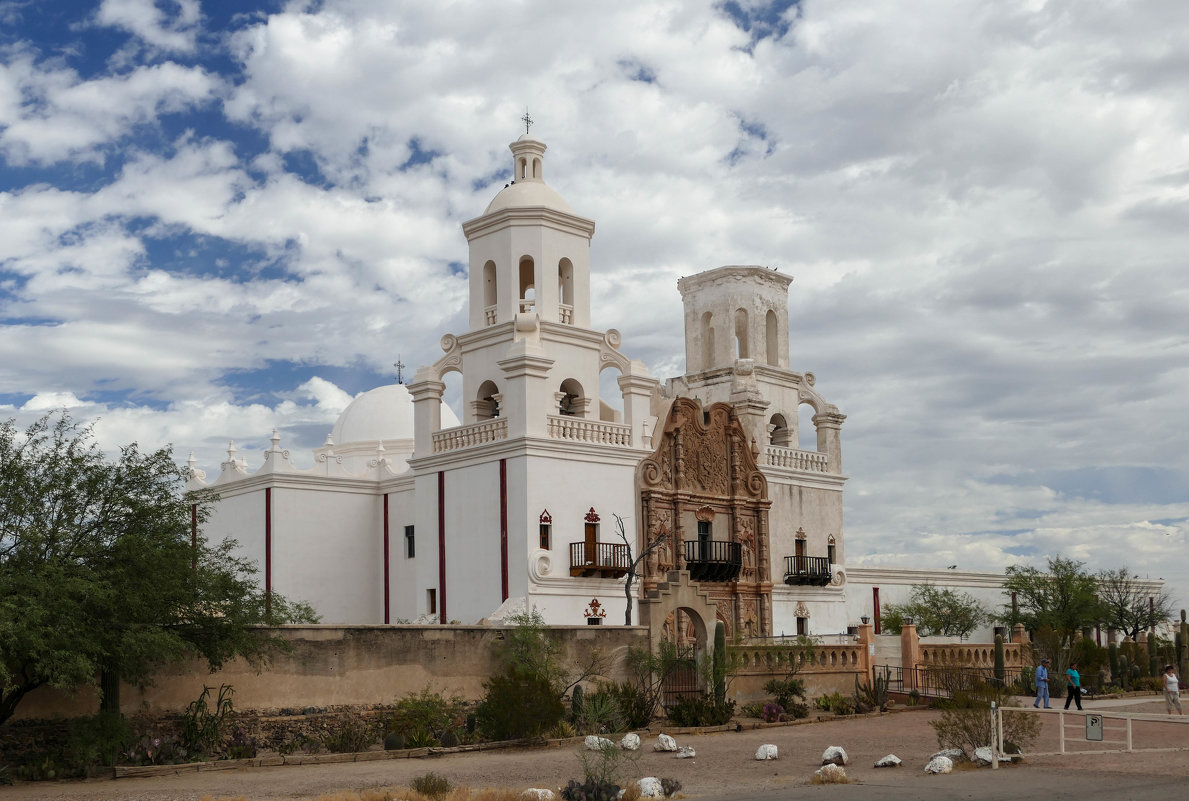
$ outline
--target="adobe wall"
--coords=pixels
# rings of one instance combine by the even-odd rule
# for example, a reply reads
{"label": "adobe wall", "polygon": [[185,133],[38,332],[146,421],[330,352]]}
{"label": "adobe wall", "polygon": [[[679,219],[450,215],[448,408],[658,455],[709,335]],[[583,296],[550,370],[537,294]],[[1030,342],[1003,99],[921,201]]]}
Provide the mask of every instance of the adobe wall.
{"label": "adobe wall", "polygon": [[[293,646],[291,653],[278,652],[270,668],[259,674],[240,659],[229,664],[222,670],[210,674],[201,662],[181,663],[164,668],[144,690],[126,684],[121,687],[121,709],[125,714],[181,712],[201,693],[203,686],[233,685],[235,709],[256,712],[359,705],[389,704],[404,695],[430,685],[433,689],[477,700],[483,695],[482,683],[497,670],[496,647],[507,629],[487,626],[347,626],[313,625],[280,627],[279,631]],[[596,649],[605,657],[607,679],[622,680],[622,659],[628,647],[649,648],[648,630],[644,627],[600,626],[551,627],[547,631],[561,642],[566,664],[582,662]],[[18,707],[16,719],[70,718],[94,714],[98,707],[97,693],[90,689],[72,693],[42,687],[27,696]]]}

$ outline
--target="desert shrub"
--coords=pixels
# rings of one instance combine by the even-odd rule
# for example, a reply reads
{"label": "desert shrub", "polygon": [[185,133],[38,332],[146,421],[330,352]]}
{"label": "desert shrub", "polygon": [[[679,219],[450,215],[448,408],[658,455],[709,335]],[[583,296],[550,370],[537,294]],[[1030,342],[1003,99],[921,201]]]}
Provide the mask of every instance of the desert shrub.
{"label": "desert shrub", "polygon": [[786,709],[798,699],[805,701],[805,689],[804,680],[797,678],[790,677],[782,679],[771,679],[763,685],[763,691],[772,696],[777,704]]}
{"label": "desert shrub", "polygon": [[560,795],[563,801],[617,801],[621,789],[618,784],[608,783],[599,783],[588,780],[581,782],[572,779],[560,791]]}
{"label": "desert shrub", "polygon": [[384,721],[384,733],[398,732],[410,737],[416,732],[427,733],[434,740],[433,744],[439,743],[448,731],[456,735],[464,729],[466,718],[466,701],[459,695],[447,696],[431,690],[428,685],[417,692],[408,694],[397,700]]}
{"label": "desert shrub", "polygon": [[817,708],[838,715],[849,715],[854,713],[855,707],[853,699],[843,696],[839,691],[821,696],[815,699],[814,703]]}
{"label": "desert shrub", "polygon": [[413,779],[410,784],[410,788],[428,799],[442,799],[451,791],[451,784],[446,778],[435,773],[430,772]]}
{"label": "desert shrub", "polygon": [[675,726],[706,726],[726,724],[734,714],[735,702],[731,700],[721,704],[716,704],[714,698],[710,696],[684,696],[666,710],[669,721]]}
{"label": "desert shrub", "polygon": [[548,734],[549,739],[566,739],[577,735],[577,731],[572,722],[563,719],[557,723]]}
{"label": "desert shrub", "polygon": [[374,727],[357,714],[343,713],[330,727],[328,732],[321,737],[321,745],[332,753],[352,753],[366,750],[379,739]]}
{"label": "desert shrub", "polygon": [[288,755],[300,751],[310,754],[316,753],[321,750],[321,741],[304,733],[299,733],[279,744],[277,748],[278,752],[283,755]]}
{"label": "desert shrub", "polygon": [[[621,709],[621,695],[618,684],[604,683],[597,692],[586,694],[579,709],[579,713],[574,718],[574,727],[578,734],[602,734],[620,731],[624,728],[625,716]],[[631,695],[631,688],[629,684],[624,689]]]}
{"label": "desert shrub", "polygon": [[885,670],[882,674],[876,673],[871,680],[860,683],[859,678],[855,676],[855,690],[854,695],[856,708],[867,707],[867,712],[876,709],[886,712],[889,697],[890,672]]}
{"label": "desert shrub", "polygon": [[258,740],[250,734],[244,725],[238,724],[233,730],[230,738],[227,743],[226,750],[228,759],[248,759],[256,757],[258,752]]}
{"label": "desert shrub", "polygon": [[765,703],[762,708],[760,716],[763,721],[771,723],[779,721],[785,713],[784,707],[777,703]]}
{"label": "desert shrub", "polygon": [[790,717],[796,719],[802,719],[807,717],[809,713],[809,708],[806,703],[796,702],[786,709],[786,717]]}
{"label": "desert shrub", "polygon": [[1155,692],[1163,692],[1163,681],[1162,677],[1152,676],[1148,676],[1139,679],[1134,686],[1136,690]]}
{"label": "desert shrub", "polygon": [[515,663],[508,663],[503,670],[484,683],[485,695],[476,712],[479,726],[488,737],[495,740],[502,740],[538,736],[554,727],[564,716],[564,708],[561,700],[546,677],[537,672],[524,669]]}
{"label": "desert shrub", "polygon": [[155,732],[144,733],[131,744],[124,757],[124,761],[134,765],[150,765],[173,764],[184,762],[191,758],[202,758],[201,754],[192,754],[174,734]]}
{"label": "desert shrub", "polygon": [[439,740],[433,736],[431,732],[421,729],[415,729],[405,735],[406,748],[418,748],[435,747],[440,745]]}
{"label": "desert shrub", "polygon": [[650,700],[641,688],[629,682],[623,682],[615,683],[607,682],[600,684],[600,692],[605,692],[615,698],[622,728],[630,729],[647,727],[651,723],[656,701]]}
{"label": "desert shrub", "polygon": [[117,712],[101,712],[95,716],[70,722],[66,752],[76,775],[90,775],[97,766],[113,766],[135,739],[130,724]]}
{"label": "desert shrub", "polygon": [[919,692],[916,688],[912,688],[908,694],[908,703],[910,706],[914,706],[920,703],[921,696]]}
{"label": "desert shrub", "polygon": [[457,734],[452,728],[443,733],[440,739],[441,746],[449,748],[455,747],[459,745],[459,739]]}
{"label": "desert shrub", "polygon": [[220,684],[213,705],[207,702],[211,692],[215,688],[205,686],[197,699],[189,704],[183,715],[181,744],[191,754],[211,756],[219,752],[226,727],[234,714],[232,697],[235,691],[231,685]]}
{"label": "desert shrub", "polygon": [[637,764],[641,756],[640,752],[623,750],[610,741],[602,741],[598,749],[593,751],[584,747],[576,753],[581,764],[585,782],[593,782],[598,785],[612,784],[621,785],[636,774]]}
{"label": "desert shrub", "polygon": [[406,739],[405,735],[398,732],[389,732],[385,737],[383,742],[385,750],[401,750],[406,748]]}
{"label": "desert shrub", "polygon": [[765,704],[761,702],[751,702],[740,707],[739,714],[744,717],[753,718],[760,718]]}
{"label": "desert shrub", "polygon": [[[992,701],[1002,709],[1018,706],[1019,702],[1004,689],[988,682],[970,687],[955,694],[938,719],[930,722],[937,735],[939,748],[960,748],[968,757],[973,755],[974,749],[991,745],[993,732]],[[1030,747],[1040,733],[1041,721],[1037,716],[1028,714],[1011,714],[1008,710],[1003,716],[1003,734],[1005,742],[1010,742],[1021,748]]]}

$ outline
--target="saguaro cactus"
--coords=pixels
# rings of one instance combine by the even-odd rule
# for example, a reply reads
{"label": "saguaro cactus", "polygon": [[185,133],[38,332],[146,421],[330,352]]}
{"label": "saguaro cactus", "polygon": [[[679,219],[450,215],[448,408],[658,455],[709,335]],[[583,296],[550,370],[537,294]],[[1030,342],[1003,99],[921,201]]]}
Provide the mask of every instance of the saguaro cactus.
{"label": "saguaro cactus", "polygon": [[1117,643],[1111,642],[1109,645],[1109,664],[1112,683],[1116,683],[1121,685],[1121,679],[1119,669],[1119,651]]}
{"label": "saguaro cactus", "polygon": [[1002,635],[996,635],[994,643],[994,675],[997,681],[1002,685],[1005,679],[1005,659],[1003,638]]}

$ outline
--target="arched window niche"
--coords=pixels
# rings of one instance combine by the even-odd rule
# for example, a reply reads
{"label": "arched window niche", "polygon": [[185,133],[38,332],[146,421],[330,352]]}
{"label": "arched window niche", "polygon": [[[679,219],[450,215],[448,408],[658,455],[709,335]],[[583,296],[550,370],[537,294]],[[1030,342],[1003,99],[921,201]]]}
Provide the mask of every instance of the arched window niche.
{"label": "arched window niche", "polygon": [[496,384],[488,379],[481,384],[476,394],[476,399],[471,403],[476,421],[498,418],[501,413],[500,403],[502,397]]}
{"label": "arched window niche", "polygon": [[702,315],[701,324],[702,356],[702,369],[707,370],[713,368],[715,356],[714,352],[715,340],[714,331],[712,323],[713,318],[711,312],[707,311]]}
{"label": "arched window niche", "polygon": [[768,423],[769,439],[769,444],[781,447],[790,447],[793,433],[789,428],[787,421],[783,414],[773,414]]}
{"label": "arched window niche", "polygon": [[798,419],[799,429],[798,446],[801,450],[812,451],[819,451],[816,426],[813,420],[815,409],[809,403],[802,403],[798,408]]}
{"label": "arched window niche", "polygon": [[735,314],[736,357],[742,359],[750,358],[748,343],[748,315],[746,309],[738,308]]}
{"label": "arched window niche", "polygon": [[483,285],[483,297],[485,321],[485,325],[494,325],[498,320],[497,308],[498,298],[498,285],[497,270],[494,261],[489,260],[484,264],[483,271],[484,280]]}
{"label": "arched window niche", "polygon": [[559,310],[559,322],[566,324],[573,324],[574,293],[574,269],[571,260],[563,257],[558,264],[558,286]]}
{"label": "arched window niche", "polygon": [[779,367],[778,329],[776,313],[772,310],[768,310],[765,316],[766,361],[770,365]]}
{"label": "arched window niche", "polygon": [[535,265],[531,256],[522,256],[519,262],[519,284],[520,312],[524,313],[533,311],[535,304]]}
{"label": "arched window niche", "polygon": [[558,392],[555,397],[558,403],[558,415],[585,418],[590,399],[586,397],[583,389],[580,383],[574,379],[570,378],[563,381]]}

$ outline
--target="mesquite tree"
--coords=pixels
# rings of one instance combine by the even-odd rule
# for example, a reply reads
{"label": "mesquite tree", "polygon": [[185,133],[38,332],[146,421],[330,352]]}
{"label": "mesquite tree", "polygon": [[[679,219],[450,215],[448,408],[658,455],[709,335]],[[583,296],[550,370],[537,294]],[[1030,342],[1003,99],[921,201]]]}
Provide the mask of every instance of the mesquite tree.
{"label": "mesquite tree", "polygon": [[625,625],[630,626],[633,606],[632,588],[637,575],[637,570],[640,563],[661,546],[669,537],[668,531],[661,529],[651,541],[647,541],[645,546],[638,555],[633,558],[631,543],[627,537],[622,517],[617,514],[613,514],[615,519],[617,532],[627,548],[628,556],[627,560],[628,570],[625,579],[625,594],[626,598]]}

